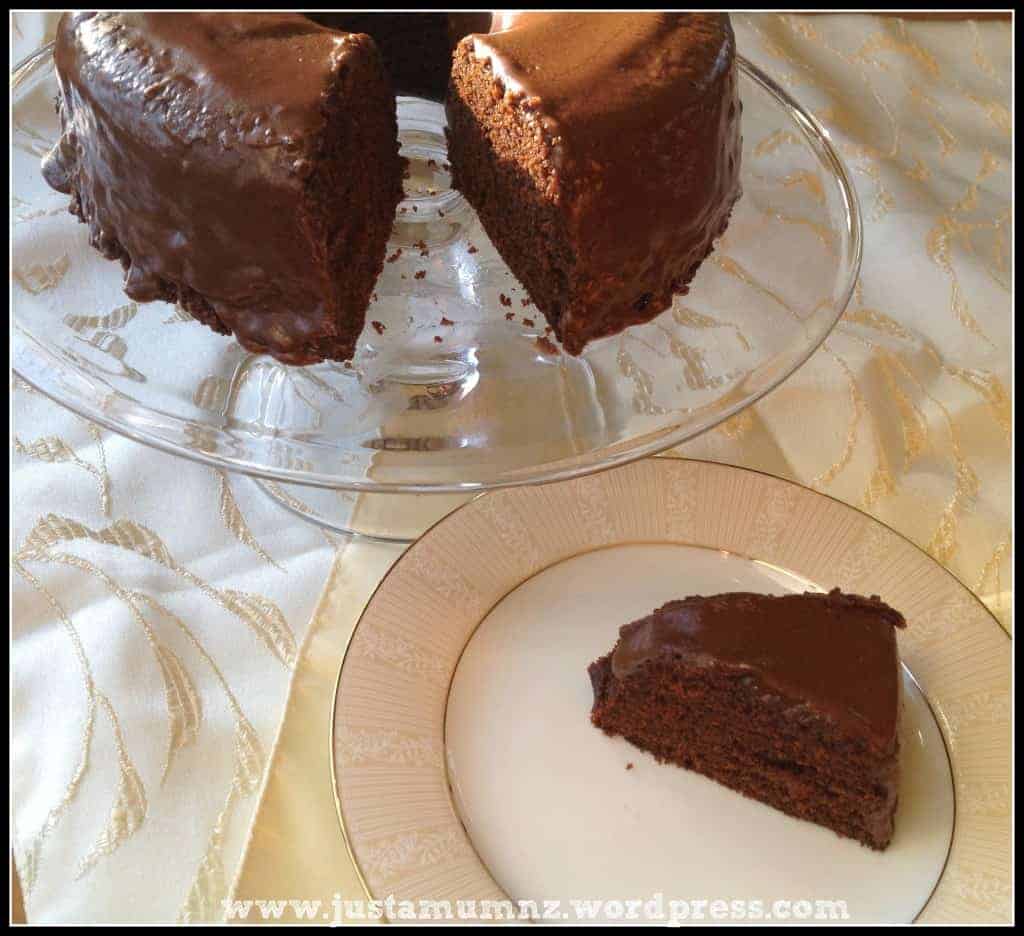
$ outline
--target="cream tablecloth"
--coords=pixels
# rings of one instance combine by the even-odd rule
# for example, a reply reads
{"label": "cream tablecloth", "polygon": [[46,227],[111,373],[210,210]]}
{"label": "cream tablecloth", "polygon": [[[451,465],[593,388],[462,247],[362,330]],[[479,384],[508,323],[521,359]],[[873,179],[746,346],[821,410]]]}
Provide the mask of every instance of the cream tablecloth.
{"label": "cream tablecloth", "polygon": [[[399,549],[331,540],[265,501],[250,482],[145,449],[79,419],[13,381],[13,848],[31,921],[222,919],[222,899],[355,897],[360,890],[337,831],[328,767],[328,718],[340,654],[360,609]],[[1011,30],[1008,22],[926,22],[856,15],[800,16],[736,15],[739,48],[807,104],[830,130],[853,175],[866,217],[863,273],[850,308],[827,343],[798,374],[765,400],[677,453],[753,467],[802,482],[866,510],[917,542],[983,597],[1005,628],[1010,628],[1011,260]],[[18,13],[12,21],[12,63],[52,32],[53,14]]]}

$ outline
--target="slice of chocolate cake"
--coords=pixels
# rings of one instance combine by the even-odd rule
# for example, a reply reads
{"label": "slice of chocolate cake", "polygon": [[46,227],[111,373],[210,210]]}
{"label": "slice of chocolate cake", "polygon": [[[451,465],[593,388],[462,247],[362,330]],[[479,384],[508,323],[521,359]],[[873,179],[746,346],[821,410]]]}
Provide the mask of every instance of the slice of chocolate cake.
{"label": "slice of chocolate cake", "polygon": [[453,185],[471,202],[495,247],[537,305],[568,353],[578,355],[588,342],[650,320],[665,310],[689,283],[725,227],[740,190],[740,118],[734,37],[727,13],[585,13],[496,13],[491,34],[466,36],[456,48],[447,105]]}
{"label": "slice of chocolate cake", "polygon": [[898,733],[902,684],[895,629],[905,627],[904,617],[878,599],[843,594],[837,589],[827,594],[811,593],[780,596],[734,593],[672,601],[645,618],[624,626],[614,649],[588,667],[595,697],[590,719],[596,726],[653,753],[658,760],[693,769],[733,789],[797,817],[812,821],[880,850],[890,843],[898,795]]}

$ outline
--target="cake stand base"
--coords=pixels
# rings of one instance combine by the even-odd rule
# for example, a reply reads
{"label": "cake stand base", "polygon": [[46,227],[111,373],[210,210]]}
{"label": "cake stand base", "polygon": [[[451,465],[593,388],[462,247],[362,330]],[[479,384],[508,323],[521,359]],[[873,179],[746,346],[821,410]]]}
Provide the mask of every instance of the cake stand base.
{"label": "cake stand base", "polygon": [[266,495],[287,511],[328,531],[375,541],[404,544],[412,543],[440,519],[480,494],[400,494],[366,493],[314,488],[256,479],[256,483]]}

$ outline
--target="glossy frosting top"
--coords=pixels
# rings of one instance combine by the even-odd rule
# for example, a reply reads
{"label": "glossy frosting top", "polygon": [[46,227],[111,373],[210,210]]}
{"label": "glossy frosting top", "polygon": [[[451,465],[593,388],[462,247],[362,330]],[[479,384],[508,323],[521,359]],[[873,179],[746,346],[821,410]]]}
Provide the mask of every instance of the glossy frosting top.
{"label": "glossy frosting top", "polygon": [[622,131],[622,113],[649,107],[660,99],[672,113],[686,107],[688,102],[701,100],[709,87],[731,67],[733,56],[733,36],[726,13],[594,13],[496,13],[490,34],[473,37],[476,56],[489,59],[494,73],[511,90],[539,100],[546,116],[567,126],[592,127],[598,115],[618,115],[617,125]]}
{"label": "glossy frosting top", "polygon": [[149,117],[165,135],[185,144],[201,140],[226,146],[241,143],[260,148],[294,141],[318,129],[322,121],[316,104],[325,89],[325,77],[340,65],[352,40],[296,14],[194,13],[157,12],[153,13],[81,13],[70,16],[65,28],[66,40],[57,43],[55,55],[59,75],[76,77],[76,83],[94,95],[93,105]]}
{"label": "glossy frosting top", "polygon": [[895,738],[899,713],[901,680],[895,630],[906,625],[902,615],[878,599],[843,594],[837,589],[827,594],[812,593],[775,596],[747,593],[733,593],[707,597],[696,596],[670,602],[647,617],[623,627],[611,660],[614,676],[624,680],[647,663],[669,654],[681,656],[692,664],[725,667],[754,674],[766,690],[805,701],[856,734],[885,749]]}

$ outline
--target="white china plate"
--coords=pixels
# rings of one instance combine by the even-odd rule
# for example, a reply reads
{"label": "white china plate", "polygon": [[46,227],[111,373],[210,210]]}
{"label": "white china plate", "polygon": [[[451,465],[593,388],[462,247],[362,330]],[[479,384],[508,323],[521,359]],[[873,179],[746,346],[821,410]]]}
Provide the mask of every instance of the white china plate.
{"label": "white china plate", "polygon": [[[523,901],[494,910],[565,919],[701,922],[750,920],[878,922],[1007,920],[1010,916],[1010,644],[1004,631],[965,586],[910,542],[854,508],[789,482],[730,466],[661,458],[570,482],[489,494],[454,512],[409,549],[382,581],[355,630],[339,675],[333,726],[333,765],[342,830],[367,892],[377,899],[448,901],[455,919],[467,900]],[[606,737],[589,723],[591,695],[585,666],[613,646],[618,627],[673,597],[737,589],[777,593],[832,587],[880,596],[905,614],[909,627],[898,635],[905,676],[901,800],[893,844],[882,854],[749,800],[693,773],[658,763],[621,739]]]}

